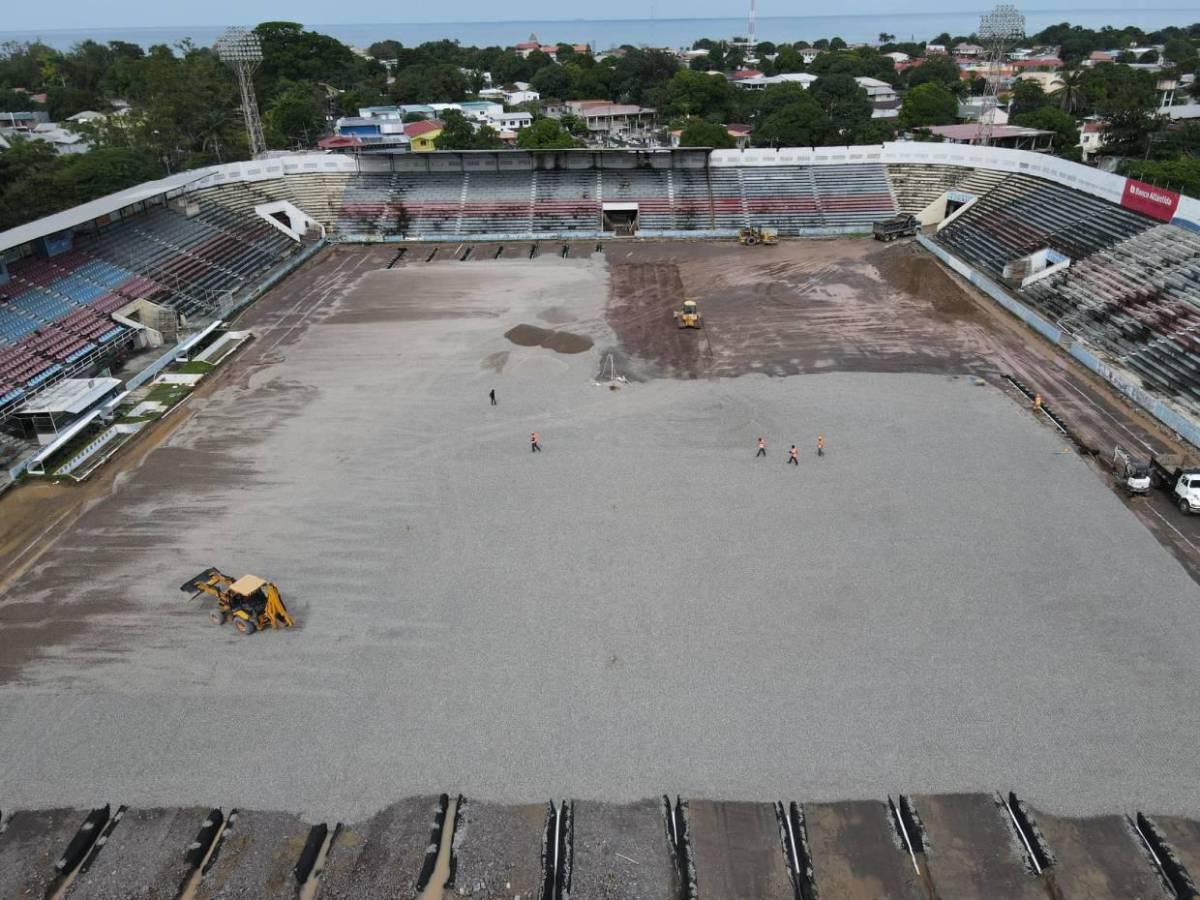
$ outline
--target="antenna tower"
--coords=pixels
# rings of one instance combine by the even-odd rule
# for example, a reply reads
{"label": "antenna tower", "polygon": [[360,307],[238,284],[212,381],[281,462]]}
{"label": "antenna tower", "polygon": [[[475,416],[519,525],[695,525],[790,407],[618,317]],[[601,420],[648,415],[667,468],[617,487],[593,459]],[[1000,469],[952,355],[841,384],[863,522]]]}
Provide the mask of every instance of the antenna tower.
{"label": "antenna tower", "polygon": [[253,75],[263,60],[262,48],[257,34],[243,27],[233,26],[224,31],[214,47],[219,58],[234,70],[240,86],[242,111],[246,127],[251,157],[256,158],[266,150],[262,125],[254,89]]}
{"label": "antenna tower", "polygon": [[985,146],[991,144],[1003,67],[1008,53],[1016,41],[1025,35],[1025,17],[1014,5],[1000,4],[980,18],[979,37],[986,54],[985,91],[981,108],[981,116],[977,142]]}
{"label": "antenna tower", "polygon": [[752,53],[757,44],[756,39],[756,0],[750,0],[748,22],[748,38],[749,48]]}

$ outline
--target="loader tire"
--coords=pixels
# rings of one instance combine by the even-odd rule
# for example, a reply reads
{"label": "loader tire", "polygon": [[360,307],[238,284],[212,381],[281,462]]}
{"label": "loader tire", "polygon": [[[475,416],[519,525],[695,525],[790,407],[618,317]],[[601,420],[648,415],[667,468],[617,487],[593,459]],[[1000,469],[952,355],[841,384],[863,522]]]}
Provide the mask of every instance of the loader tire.
{"label": "loader tire", "polygon": [[227,618],[225,613],[215,610],[210,612],[209,615],[210,621],[219,626],[226,624]]}
{"label": "loader tire", "polygon": [[235,623],[235,626],[239,632],[244,635],[249,635],[254,633],[257,629],[256,623],[252,621],[238,618]]}

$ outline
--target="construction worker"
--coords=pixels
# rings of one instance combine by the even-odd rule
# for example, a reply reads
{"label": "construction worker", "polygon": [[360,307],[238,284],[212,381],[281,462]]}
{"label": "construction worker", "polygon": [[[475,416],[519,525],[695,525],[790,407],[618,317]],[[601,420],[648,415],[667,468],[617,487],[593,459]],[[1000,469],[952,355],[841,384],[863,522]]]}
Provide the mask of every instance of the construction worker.
{"label": "construction worker", "polygon": [[757,450],[756,457],[765,457],[766,453],[765,448],[765,439],[761,436],[757,438]]}
{"label": "construction worker", "polygon": [[489,391],[490,405],[495,406],[497,405],[496,394],[495,389],[492,389]]}
{"label": "construction worker", "polygon": [[1042,410],[1042,397],[1040,393],[1036,393],[1033,400],[1033,408],[1035,412]]}
{"label": "construction worker", "polygon": [[823,456],[824,442],[823,435],[819,434],[817,438],[817,453],[818,457]]}
{"label": "construction worker", "polygon": [[541,452],[540,441],[540,436],[538,432],[535,431],[531,433],[530,443],[531,441],[531,452]]}
{"label": "construction worker", "polygon": [[790,449],[789,454],[788,464],[793,464],[797,466],[799,465],[798,460],[798,448],[793,444]]}

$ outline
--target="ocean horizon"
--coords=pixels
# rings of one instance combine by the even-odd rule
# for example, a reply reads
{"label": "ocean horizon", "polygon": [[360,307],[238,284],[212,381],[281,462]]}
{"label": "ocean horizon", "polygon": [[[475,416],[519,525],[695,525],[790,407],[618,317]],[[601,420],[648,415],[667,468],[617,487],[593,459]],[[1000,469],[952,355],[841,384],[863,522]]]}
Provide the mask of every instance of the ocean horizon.
{"label": "ocean horizon", "polygon": [[[328,34],[352,46],[365,48],[375,41],[391,38],[409,46],[445,38],[476,46],[509,46],[534,34],[544,43],[587,43],[600,50],[623,44],[659,47],[687,47],[700,38],[728,38],[746,33],[746,18],[640,19],[608,20],[526,20],[483,22],[334,24],[305,23],[306,28]],[[927,40],[940,33],[970,34],[978,27],[980,12],[950,13],[896,13],[820,16],[760,17],[757,23],[757,39],[779,43],[839,36],[850,42],[875,41],[881,32],[897,35],[897,40]],[[63,51],[88,38],[102,42],[118,40],[143,45],[167,44],[173,46],[187,39],[198,45],[212,45],[225,26],[200,25],[151,27],[40,28],[0,31],[0,42],[29,42],[37,40]],[[1099,9],[1026,10],[1027,33],[1035,33],[1050,25],[1065,21],[1088,28],[1135,26],[1149,31],[1171,25],[1188,25],[1200,19],[1200,10],[1190,7],[1125,10]]]}

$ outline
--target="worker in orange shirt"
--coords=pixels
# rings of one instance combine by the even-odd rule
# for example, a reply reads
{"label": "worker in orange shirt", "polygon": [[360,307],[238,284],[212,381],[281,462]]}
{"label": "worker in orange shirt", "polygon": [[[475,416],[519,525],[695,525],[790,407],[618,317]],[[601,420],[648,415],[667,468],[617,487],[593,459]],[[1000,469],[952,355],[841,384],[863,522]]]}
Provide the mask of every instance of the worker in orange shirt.
{"label": "worker in orange shirt", "polygon": [[535,431],[531,433],[530,443],[531,441],[531,452],[541,452],[540,441],[540,436],[538,432]]}
{"label": "worker in orange shirt", "polygon": [[824,446],[824,439],[822,434],[819,434],[817,438],[817,454],[819,457],[823,456]]}
{"label": "worker in orange shirt", "polygon": [[761,436],[757,438],[757,450],[756,457],[765,457],[766,453],[765,448],[765,439]]}
{"label": "worker in orange shirt", "polygon": [[790,447],[788,463],[798,466],[798,450],[795,444]]}

